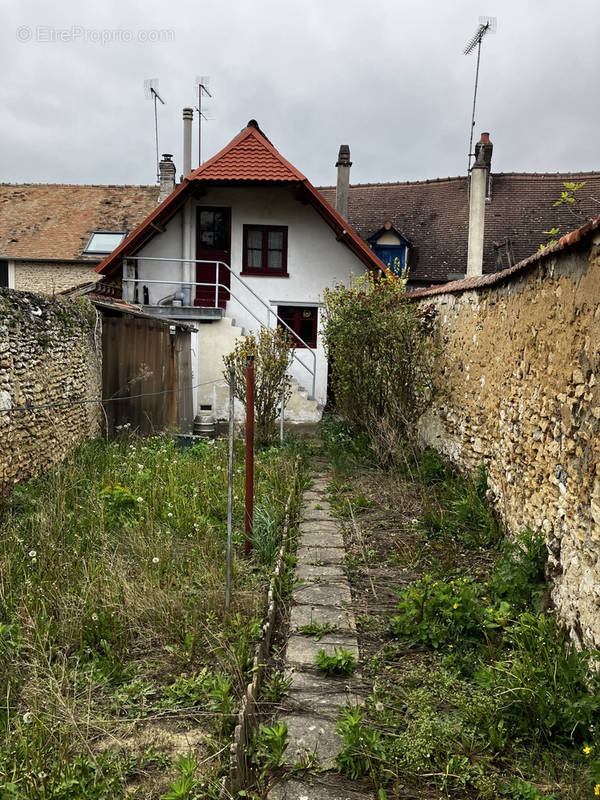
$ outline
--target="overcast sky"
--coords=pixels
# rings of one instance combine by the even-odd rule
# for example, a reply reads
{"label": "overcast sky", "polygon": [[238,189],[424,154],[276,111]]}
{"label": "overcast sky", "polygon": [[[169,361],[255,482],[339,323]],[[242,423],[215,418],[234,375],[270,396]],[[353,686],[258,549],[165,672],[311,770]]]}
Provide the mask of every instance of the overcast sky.
{"label": "overcast sky", "polygon": [[[476,54],[463,55],[464,47],[477,28],[480,14],[497,16],[497,32],[483,40],[475,132],[490,131],[494,147],[492,171],[578,171],[599,169],[600,115],[597,90],[600,61],[600,5],[598,0],[349,0],[117,0],[54,0],[2,0],[2,80],[0,84],[0,182],[155,183],[154,106],[144,95],[144,79],[157,78],[166,105],[158,107],[160,152],[174,152],[178,175],[181,169],[182,107],[195,104],[195,76],[208,74],[214,98],[207,112],[211,119],[203,125],[203,157],[213,155],[254,117],[278,149],[316,185],[333,183],[339,143],[351,145],[352,183],[425,179],[466,173]],[[193,163],[197,165],[197,121]]]}

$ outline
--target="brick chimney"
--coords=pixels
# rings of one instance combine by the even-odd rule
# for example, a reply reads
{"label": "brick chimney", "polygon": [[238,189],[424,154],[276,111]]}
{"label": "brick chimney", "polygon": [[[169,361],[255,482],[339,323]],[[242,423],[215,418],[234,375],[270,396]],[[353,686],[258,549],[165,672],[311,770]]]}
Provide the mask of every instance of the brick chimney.
{"label": "brick chimney", "polygon": [[489,186],[491,162],[493,146],[489,138],[489,132],[484,132],[475,147],[475,161],[470,173],[468,250],[467,261],[467,277],[481,275],[483,267],[483,251],[485,220],[485,211],[486,199],[489,195]]}
{"label": "brick chimney", "polygon": [[347,219],[348,213],[349,185],[350,168],[353,164],[350,160],[350,149],[348,145],[340,145],[337,163],[336,161],[337,173],[337,182],[335,207],[337,212],[343,219]]}
{"label": "brick chimney", "polygon": [[192,170],[192,136],[193,108],[188,107],[183,109],[183,177],[187,177]]}
{"label": "brick chimney", "polygon": [[162,159],[159,163],[159,193],[158,202],[159,204],[175,190],[175,165],[172,160],[172,154],[163,154]]}

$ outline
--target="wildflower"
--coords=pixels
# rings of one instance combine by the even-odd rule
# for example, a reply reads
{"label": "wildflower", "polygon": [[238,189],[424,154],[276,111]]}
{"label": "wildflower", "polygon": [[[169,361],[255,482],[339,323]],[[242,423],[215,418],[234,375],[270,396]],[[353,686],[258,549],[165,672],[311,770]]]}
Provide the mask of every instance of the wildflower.
{"label": "wildflower", "polygon": [[451,580],[450,583],[450,585],[454,585],[454,580]]}
{"label": "wildflower", "polygon": [[453,649],[453,645],[451,644],[449,644],[449,649]]}
{"label": "wildflower", "polygon": [[34,549],[30,550],[28,554],[31,559],[36,558],[37,553],[36,550],[32,550]]}
{"label": "wildflower", "polygon": [[98,622],[99,618],[97,613],[92,613],[91,618],[93,622]]}
{"label": "wildflower", "polygon": [[454,603],[453,608],[454,609],[456,610],[459,606],[459,604],[458,603]]}
{"label": "wildflower", "polygon": [[158,564],[160,560],[158,556],[157,558],[156,556],[152,558],[152,563],[154,564]]}
{"label": "wildflower", "polygon": [[591,747],[586,745],[586,746],[583,747],[583,753],[587,756],[591,753],[592,749]]}
{"label": "wildflower", "polygon": [[168,517],[172,517],[173,516],[172,512],[168,512],[167,515]]}
{"label": "wildflower", "polygon": [[484,601],[487,601],[488,597],[487,599],[487,596],[482,596],[482,598],[480,598]]}
{"label": "wildflower", "polygon": [[137,501],[138,503],[142,503],[143,501],[143,497],[137,497]]}
{"label": "wildflower", "polygon": [[380,712],[384,710],[384,706],[382,702],[380,702],[380,701],[376,703],[375,706],[376,711]]}
{"label": "wildflower", "polygon": [[597,797],[598,796],[600,795],[600,784],[596,784],[594,788],[594,793]]}
{"label": "wildflower", "polygon": [[22,719],[25,724],[29,724],[34,721],[34,716],[32,712],[25,712],[23,715]]}

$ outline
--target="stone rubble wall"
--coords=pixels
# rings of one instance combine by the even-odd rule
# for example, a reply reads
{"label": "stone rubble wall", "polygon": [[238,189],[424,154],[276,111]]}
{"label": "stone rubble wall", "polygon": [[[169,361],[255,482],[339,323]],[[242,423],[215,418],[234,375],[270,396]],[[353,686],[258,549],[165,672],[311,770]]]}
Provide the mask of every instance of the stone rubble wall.
{"label": "stone rubble wall", "polygon": [[69,450],[84,439],[98,435],[101,431],[102,411],[98,404],[70,405],[61,407],[7,412],[8,408],[99,398],[102,391],[101,322],[93,306],[82,297],[74,300],[56,299],[1,288],[0,293],[0,494],[6,494],[15,483],[37,475],[62,460]]}
{"label": "stone rubble wall", "polygon": [[88,265],[82,263],[76,264],[69,262],[54,263],[44,262],[24,262],[16,261],[15,266],[15,289],[25,291],[53,295],[84,283],[97,281],[98,276],[95,270],[98,262],[93,262]]}
{"label": "stone rubble wall", "polygon": [[424,295],[416,301],[422,306],[433,304],[438,311],[436,325],[441,350],[436,370],[437,394],[431,408],[420,420],[420,434],[424,442],[438,450],[466,471],[485,463],[489,486],[509,532],[516,533],[527,526],[545,531],[549,557],[549,577],[553,580],[552,599],[560,618],[579,645],[600,647],[600,238],[587,238],[581,245],[544,257],[496,284],[462,292]]}

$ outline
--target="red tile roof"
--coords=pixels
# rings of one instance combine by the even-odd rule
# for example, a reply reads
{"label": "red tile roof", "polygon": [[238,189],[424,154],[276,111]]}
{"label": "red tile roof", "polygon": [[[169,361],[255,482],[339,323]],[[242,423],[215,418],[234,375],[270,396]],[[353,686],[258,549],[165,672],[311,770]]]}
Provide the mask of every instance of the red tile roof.
{"label": "red tile roof", "polygon": [[524,271],[533,264],[550,255],[569,248],[600,228],[600,215],[581,227],[570,232],[561,237],[556,244],[546,247],[511,267],[502,271],[489,274],[485,274],[446,283],[442,285],[421,289],[408,293],[407,297],[411,299],[446,293],[452,293],[472,290],[481,287],[487,287],[503,282],[513,275]]}
{"label": "red tile roof", "polygon": [[[466,176],[412,182],[351,185],[349,192],[348,222],[365,241],[388,221],[415,247],[410,257],[410,280],[423,283],[446,282],[449,274],[466,272],[468,231],[468,182]],[[486,204],[483,271],[487,273],[496,271],[494,242],[502,243],[506,237],[510,238],[516,262],[528,258],[546,238],[543,232],[557,226],[562,231],[569,230],[577,220],[567,205],[554,208],[553,204],[559,197],[565,181],[587,182],[578,193],[583,218],[592,218],[598,214],[600,197],[600,172],[584,172],[580,173],[529,174],[517,173],[492,173],[492,201]],[[335,186],[318,189],[330,203],[335,203]]]}
{"label": "red tile roof", "polygon": [[82,256],[93,230],[132,231],[157,206],[158,186],[65,185],[61,184],[5,184],[0,184],[0,258],[74,260],[84,258],[97,264],[98,257]]}
{"label": "red tile roof", "polygon": [[340,239],[369,269],[388,270],[360,237],[312,185],[307,178],[285,159],[268,140],[255,121],[251,120],[246,127],[222,150],[189,175],[162,204],[149,215],[137,229],[127,237],[121,245],[98,266],[96,271],[105,275],[115,274],[121,267],[123,257],[132,254],[156,233],[156,225],[166,222],[181,207],[188,193],[199,183],[209,181],[218,183],[229,182],[237,185],[252,182],[296,185],[298,189]]}
{"label": "red tile roof", "polygon": [[299,182],[306,180],[305,176],[294,167],[277,151],[260,130],[253,119],[244,130],[223,149],[188,176],[189,180],[239,181],[243,180],[254,181]]}

